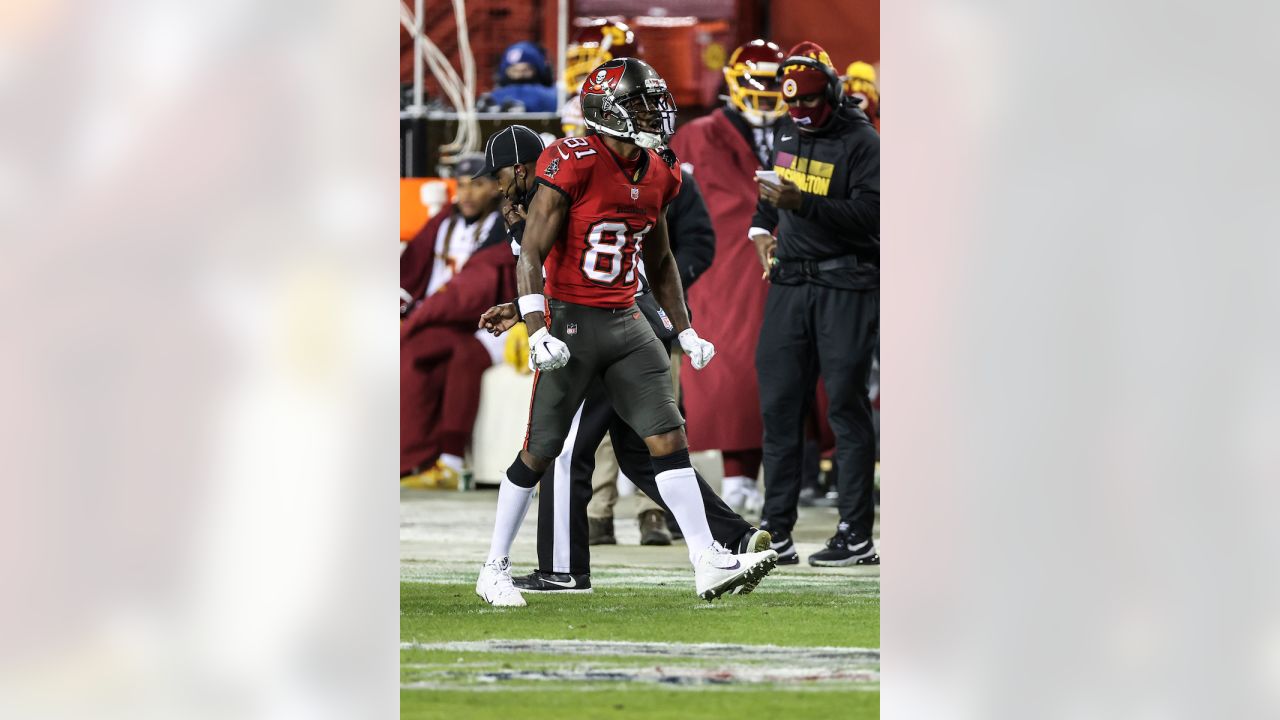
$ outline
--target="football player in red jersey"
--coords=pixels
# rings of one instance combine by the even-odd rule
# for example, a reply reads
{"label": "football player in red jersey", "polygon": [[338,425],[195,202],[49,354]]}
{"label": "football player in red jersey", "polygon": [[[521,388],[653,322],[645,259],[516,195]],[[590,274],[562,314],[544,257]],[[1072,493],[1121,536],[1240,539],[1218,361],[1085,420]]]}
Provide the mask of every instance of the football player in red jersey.
{"label": "football player in red jersey", "polygon": [[585,122],[593,132],[586,137],[561,139],[544,150],[538,161],[536,182],[543,186],[529,205],[517,269],[518,309],[530,331],[530,363],[536,371],[526,442],[501,483],[491,551],[477,582],[477,594],[495,606],[525,605],[510,576],[509,550],[540,476],[560,451],[591,379],[601,378],[618,414],[643,438],[650,451],[658,491],[684,531],[694,569],[697,594],[708,600],[760,579],[776,565],[777,555],[773,550],[735,555],[713,540],[689,456],[682,418],[677,409],[669,374],[669,357],[635,303],[640,264],[695,370],[709,363],[715,350],[690,327],[679,276],[667,235],[666,207],[677,194],[682,179],[672,153],[657,153],[674,131],[675,106],[664,80],[645,62],[632,58],[618,58],[600,65],[584,82],[580,97]]}

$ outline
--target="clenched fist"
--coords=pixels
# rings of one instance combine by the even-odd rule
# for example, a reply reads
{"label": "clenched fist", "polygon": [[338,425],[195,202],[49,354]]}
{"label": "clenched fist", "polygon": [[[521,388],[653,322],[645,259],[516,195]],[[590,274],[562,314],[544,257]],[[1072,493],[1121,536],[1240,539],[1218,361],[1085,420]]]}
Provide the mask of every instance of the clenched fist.
{"label": "clenched fist", "polygon": [[551,335],[545,327],[539,329],[529,338],[530,354],[530,365],[531,369],[543,371],[551,371],[564,367],[570,359],[569,349],[565,343]]}
{"label": "clenched fist", "polygon": [[700,370],[708,364],[715,354],[713,343],[700,338],[691,327],[679,333],[678,337],[682,350],[688,355],[695,370]]}

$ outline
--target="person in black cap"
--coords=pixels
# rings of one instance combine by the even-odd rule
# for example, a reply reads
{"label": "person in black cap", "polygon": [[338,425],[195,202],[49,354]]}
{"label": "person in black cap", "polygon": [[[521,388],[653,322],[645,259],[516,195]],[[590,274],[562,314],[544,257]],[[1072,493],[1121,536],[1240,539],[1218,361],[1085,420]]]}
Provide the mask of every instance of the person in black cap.
{"label": "person in black cap", "polygon": [[[538,522],[538,568],[527,575],[514,578],[514,585],[522,592],[591,592],[589,537],[587,506],[591,499],[595,454],[606,434],[610,435],[620,468],[647,497],[661,502],[648,449],[643,439],[617,415],[601,383],[595,384],[580,407],[576,431],[566,441],[560,456],[541,477]],[[517,254],[525,220],[525,210],[535,191],[535,163],[542,148],[538,134],[519,124],[490,136],[485,151],[486,171],[496,175],[500,191],[508,198],[504,210]],[[671,243],[684,281],[690,283],[711,264],[714,253],[714,236],[704,203],[692,178],[686,175],[686,181],[670,208]],[[697,474],[697,480],[713,538],[736,552],[757,552],[768,546],[771,539],[732,510]],[[665,326],[643,276],[636,302],[655,332],[669,347],[674,335]],[[480,326],[497,335],[518,324],[518,311],[514,302],[493,307],[481,316]]]}
{"label": "person in black cap", "polygon": [[483,156],[483,166],[475,173],[474,178],[494,178],[503,197],[502,212],[513,246],[513,252],[518,254],[523,231],[526,212],[535,187],[536,162],[545,147],[541,135],[524,125],[513,125],[492,135],[488,138]]}
{"label": "person in black cap", "polygon": [[456,488],[466,471],[463,459],[477,414],[481,375],[501,354],[502,343],[474,328],[474,315],[514,292],[514,260],[505,245],[497,184],[492,179],[471,177],[485,164],[479,154],[461,157],[453,168],[459,176],[456,203],[432,218],[401,254],[401,486],[412,488]]}

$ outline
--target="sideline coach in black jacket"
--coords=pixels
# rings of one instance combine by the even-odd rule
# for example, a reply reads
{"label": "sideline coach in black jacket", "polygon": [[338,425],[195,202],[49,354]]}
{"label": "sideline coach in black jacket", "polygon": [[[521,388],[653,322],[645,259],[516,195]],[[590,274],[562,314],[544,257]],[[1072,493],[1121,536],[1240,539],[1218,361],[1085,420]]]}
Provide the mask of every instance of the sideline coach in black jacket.
{"label": "sideline coach in black jacket", "polygon": [[840,80],[824,50],[807,41],[794,47],[779,71],[790,117],[782,120],[775,131],[771,165],[781,180],[776,184],[759,179],[760,197],[750,232],[771,283],[756,355],[764,431],[763,450],[766,496],[761,528],[770,531],[781,563],[800,561],[790,538],[797,516],[804,422],[821,373],[829,401],[828,418],[835,437],[840,523],[826,547],[808,558],[812,566],[839,566],[880,563],[873,541],[875,437],[868,391],[869,376],[879,328],[879,136],[864,114],[853,106],[843,106]]}

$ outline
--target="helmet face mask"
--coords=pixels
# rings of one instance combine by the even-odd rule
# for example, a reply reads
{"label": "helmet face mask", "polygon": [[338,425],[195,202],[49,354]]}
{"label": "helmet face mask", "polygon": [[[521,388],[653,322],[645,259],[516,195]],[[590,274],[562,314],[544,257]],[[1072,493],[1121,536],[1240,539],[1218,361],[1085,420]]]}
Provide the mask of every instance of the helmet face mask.
{"label": "helmet face mask", "polygon": [[730,103],[747,122],[756,127],[768,127],[786,114],[787,110],[776,74],[783,56],[781,49],[773,43],[758,39],[737,48],[730,57],[723,70]]}
{"label": "helmet face mask", "polygon": [[664,81],[647,63],[633,58],[620,58],[601,65],[592,72],[582,86],[581,102],[583,117],[586,125],[597,132],[646,148],[654,149],[666,144],[675,129],[676,105]]}

